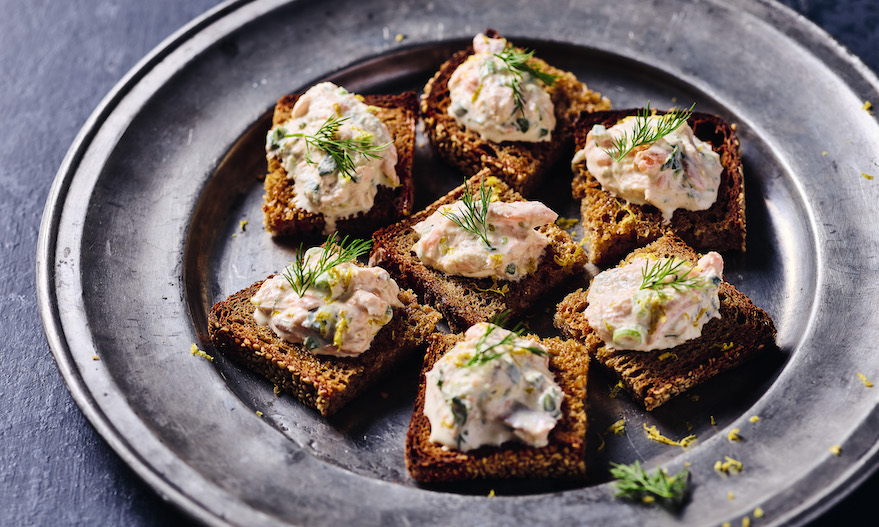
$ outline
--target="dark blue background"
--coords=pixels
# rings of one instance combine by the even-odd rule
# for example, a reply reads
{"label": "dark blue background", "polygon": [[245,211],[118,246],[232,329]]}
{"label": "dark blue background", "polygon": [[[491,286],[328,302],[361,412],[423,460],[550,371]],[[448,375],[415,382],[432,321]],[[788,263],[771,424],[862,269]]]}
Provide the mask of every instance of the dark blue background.
{"label": "dark blue background", "polygon": [[[0,199],[0,295],[0,406],[0,525],[170,525],[186,523],[188,519],[156,495],[110,450],[82,415],[64,385],[41,330],[35,298],[35,254],[40,219],[52,180],[70,143],[100,100],[135,63],[176,29],[220,2],[216,0],[160,0],[139,2],[131,0],[0,0]],[[879,0],[787,0],[783,2],[824,28],[874,70],[879,72]],[[876,524],[875,496],[879,495],[879,476],[874,476],[813,525]]]}

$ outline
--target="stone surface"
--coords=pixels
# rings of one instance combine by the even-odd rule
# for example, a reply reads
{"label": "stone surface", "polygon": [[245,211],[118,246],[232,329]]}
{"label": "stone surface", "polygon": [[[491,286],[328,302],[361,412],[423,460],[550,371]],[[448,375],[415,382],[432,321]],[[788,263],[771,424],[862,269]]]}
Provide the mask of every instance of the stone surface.
{"label": "stone surface", "polygon": [[[182,25],[220,2],[213,0],[135,2],[118,0],[81,0],[77,2],[0,0],[3,16],[0,20],[0,119],[4,131],[0,147],[0,242],[4,251],[0,260],[0,295],[0,340],[4,358],[0,364],[0,397],[6,410],[0,416],[0,521],[5,525],[117,525],[140,526],[185,524],[188,518],[166,503],[126,467],[95,432],[71,398],[57,370],[41,330],[34,291],[37,234],[43,207],[56,171],[80,127],[107,92],[144,55]],[[787,0],[783,2],[816,22],[876,71],[879,67],[879,4],[875,0]],[[849,524],[873,514],[871,498],[879,492],[879,476],[875,476],[814,523],[820,526]]]}

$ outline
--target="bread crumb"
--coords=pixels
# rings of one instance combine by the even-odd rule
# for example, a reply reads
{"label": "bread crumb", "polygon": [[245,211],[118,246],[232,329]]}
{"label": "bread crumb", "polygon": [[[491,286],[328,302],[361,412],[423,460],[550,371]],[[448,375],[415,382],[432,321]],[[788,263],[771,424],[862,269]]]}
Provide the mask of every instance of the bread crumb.
{"label": "bread crumb", "polygon": [[861,176],[864,178],[868,180],[873,180],[874,178],[873,176],[862,171]]}
{"label": "bread crumb", "polygon": [[700,400],[700,396],[697,394],[687,394],[687,399],[693,402],[697,402]]}
{"label": "bread crumb", "polygon": [[856,375],[861,381],[864,385],[864,386],[868,388],[872,388],[873,387],[873,383],[867,379],[865,375],[859,372]]}
{"label": "bread crumb", "polygon": [[203,358],[207,359],[213,362],[214,358],[206,353],[202,350],[198,349],[197,345],[192,342],[190,351],[192,355],[196,355]]}
{"label": "bread crumb", "polygon": [[565,218],[560,216],[555,221],[556,225],[565,230],[568,230],[574,227],[580,220],[576,218]]}
{"label": "bread crumb", "polygon": [[94,361],[98,361],[101,359],[96,355],[92,355],[92,360]]}
{"label": "bread crumb", "polygon": [[647,426],[645,422],[643,425],[647,438],[658,443],[674,446],[681,446],[682,448],[686,448],[697,440],[696,435],[690,435],[685,437],[679,441],[675,441],[662,435],[658,430],[656,426]]}
{"label": "bread crumb", "polygon": [[746,516],[742,518],[742,527],[750,527],[750,518],[747,516]]}
{"label": "bread crumb", "polygon": [[739,428],[733,428],[728,434],[728,440],[732,442],[739,442],[743,439],[741,435],[739,434],[740,430]]}
{"label": "bread crumb", "polygon": [[405,39],[405,35],[401,33],[397,33],[399,34],[396,34],[395,39],[396,42],[401,42]]}
{"label": "bread crumb", "polygon": [[868,100],[867,100],[862,104],[862,109],[866,111],[868,114],[872,115],[872,110],[871,112],[872,107],[872,103]]}
{"label": "bread crumb", "polygon": [[753,512],[753,516],[758,519],[762,518],[764,516],[764,512],[762,508],[760,507],[756,507]]}
{"label": "bread crumb", "polygon": [[249,222],[246,220],[240,220],[239,222],[241,231],[245,231],[246,229],[246,224],[247,226]]}
{"label": "bread crumb", "polygon": [[728,475],[733,474],[737,474],[743,470],[743,464],[739,461],[725,455],[725,461],[716,461],[714,465],[714,470],[719,473]]}
{"label": "bread crumb", "polygon": [[841,446],[839,445],[835,445],[829,448],[830,451],[833,455],[838,456],[841,454]]}
{"label": "bread crumb", "polygon": [[258,417],[262,417],[264,415],[263,412],[257,410],[256,412],[255,412]]}
{"label": "bread crumb", "polygon": [[493,498],[496,496],[495,491],[494,489],[490,489],[490,490],[487,497],[492,498]]}
{"label": "bread crumb", "polygon": [[733,131],[737,130],[737,123],[732,123],[731,122],[730,127]]}
{"label": "bread crumb", "polygon": [[626,422],[625,419],[620,419],[611,425],[605,430],[604,434],[612,433],[616,435],[624,435],[625,433]]}
{"label": "bread crumb", "polygon": [[732,501],[733,499],[734,501],[734,493],[731,491],[729,491],[728,494],[728,500]]}
{"label": "bread crumb", "polygon": [[611,390],[609,396],[612,399],[617,398],[615,397],[619,394],[620,390],[624,388],[624,385],[622,381],[618,381],[618,382]]}
{"label": "bread crumb", "polygon": [[759,421],[760,421],[760,417],[756,415],[754,415],[750,417],[749,420],[751,423],[755,423]]}

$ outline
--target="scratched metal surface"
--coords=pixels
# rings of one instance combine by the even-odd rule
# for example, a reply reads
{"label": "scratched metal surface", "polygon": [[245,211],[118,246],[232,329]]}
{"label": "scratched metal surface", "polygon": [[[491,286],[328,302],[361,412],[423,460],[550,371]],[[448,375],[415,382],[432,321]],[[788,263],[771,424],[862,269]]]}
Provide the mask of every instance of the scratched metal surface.
{"label": "scratched metal surface", "polygon": [[[205,20],[161,58],[144,63],[143,74],[92,123],[95,133],[80,144],[82,155],[63,166],[44,222],[40,292],[49,339],[71,391],[100,432],[140,475],[188,512],[209,523],[429,523],[438,509],[450,512],[438,521],[511,523],[532,517],[539,521],[609,520],[619,523],[721,523],[762,505],[769,523],[801,523],[872,461],[876,425],[869,418],[875,403],[853,377],[852,368],[872,374],[864,337],[843,329],[852,325],[875,328],[875,320],[840,319],[839,297],[870,304],[876,290],[854,289],[849,275],[870,270],[875,240],[865,221],[876,193],[858,174],[875,164],[876,122],[860,111],[860,101],[876,94],[876,80],[815,32],[771,5],[746,5],[750,12],[707,4],[685,12],[663,3],[647,10],[655,16],[705,31],[673,42],[665,32],[652,30],[647,15],[624,17],[603,7],[571,6],[572,15],[548,22],[554,43],[491,4],[478,24],[451,6],[352,6],[345,27],[322,7],[300,4],[276,9],[271,2],[254,2]],[[417,489],[403,474],[400,440],[413,387],[405,382],[393,386],[399,402],[364,402],[331,421],[321,421],[221,359],[213,366],[180,352],[204,336],[204,308],[275,269],[258,262],[286,260],[289,253],[254,229],[240,233],[240,218],[258,225],[259,155],[254,154],[270,103],[279,95],[331,73],[351,88],[368,91],[419,86],[443,56],[482,26],[490,24],[538,48],[542,56],[568,68],[622,107],[651,101],[696,100],[700,109],[718,112],[740,123],[749,180],[749,254],[732,260],[726,275],[772,313],[779,325],[782,354],[707,386],[698,404],[682,401],[649,417],[624,400],[607,401],[599,379],[589,391],[598,430],[622,414],[630,421],[629,442],[609,442],[606,454],[591,454],[592,465],[638,458],[674,468],[690,460],[696,484],[692,502],[680,517],[616,503],[599,473],[583,488],[538,487],[526,483],[502,488],[518,496],[489,500],[472,495],[481,488]],[[657,424],[670,435],[683,435],[685,420],[691,420],[701,444],[685,453],[648,443],[636,431],[641,422]],[[724,451],[747,458],[748,470],[735,480],[720,480],[709,467]],[[299,28],[321,34],[344,30],[346,40],[335,50],[309,48]],[[751,37],[736,56],[703,38],[723,33]],[[352,22],[363,18],[408,35],[402,46]],[[723,436],[734,425],[746,432],[747,444],[729,446]],[[795,100],[810,111],[790,112],[790,85],[807,77]],[[598,28],[585,35],[569,21],[587,14]],[[846,459],[836,460],[827,453],[826,442],[845,444]],[[271,52],[295,45],[300,52],[287,58]],[[764,418],[758,428],[743,421],[753,412]],[[853,238],[866,242],[858,251],[845,242]],[[334,71],[373,56],[370,64]],[[715,415],[719,427],[708,426],[707,415]],[[426,150],[418,161],[432,167]],[[608,48],[610,36],[626,35]],[[450,183],[450,172],[436,169]]]}

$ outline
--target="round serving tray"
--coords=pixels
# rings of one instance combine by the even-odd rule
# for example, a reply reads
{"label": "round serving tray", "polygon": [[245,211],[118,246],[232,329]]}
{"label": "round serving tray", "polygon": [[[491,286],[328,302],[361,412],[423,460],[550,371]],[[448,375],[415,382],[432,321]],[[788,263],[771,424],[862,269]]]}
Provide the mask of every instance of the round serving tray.
{"label": "round serving tray", "polygon": [[[44,328],[62,374],[80,407],[116,452],[161,494],[204,523],[219,525],[486,525],[543,524],[716,525],[764,510],[761,525],[800,525],[824,510],[874,470],[879,460],[879,391],[866,388],[856,373],[879,381],[872,345],[879,339],[878,286],[869,278],[877,269],[879,186],[865,175],[879,175],[879,124],[862,106],[865,100],[879,101],[879,79],[828,36],[786,8],[768,2],[608,2],[488,1],[478,3],[331,0],[326,2],[257,0],[225,3],[185,27],[148,56],[104,99],[71,147],[53,185],[41,227],[38,255],[38,293]],[[416,388],[418,365],[415,360],[333,418],[325,420],[288,397],[274,395],[271,384],[216,355],[213,362],[189,354],[192,343],[211,353],[205,317],[212,304],[281,268],[291,259],[291,246],[274,242],[261,228],[263,143],[275,99],[327,78],[363,94],[419,89],[445,58],[486,27],[494,28],[609,97],[615,107],[690,105],[735,122],[742,144],[747,192],[748,252],[727,255],[726,278],[769,312],[777,324],[779,349],[648,414],[625,396],[610,398],[611,383],[597,371],[589,379],[588,481],[579,484],[528,481],[419,487],[404,471],[403,442]],[[608,462],[634,462],[677,470],[687,464],[693,476],[690,502],[678,512],[619,501],[607,477]],[[429,203],[461,180],[420,141],[415,161],[418,206]],[[537,194],[567,217],[578,214],[569,192],[570,173],[562,163]],[[686,450],[648,441],[642,425],[653,425],[673,439],[696,433],[700,441]],[[745,463],[743,473],[725,477],[712,468],[727,455]],[[601,433],[621,417],[628,423],[624,437]],[[745,441],[729,442],[726,434],[737,427]],[[534,324],[545,329],[548,315],[539,310]]]}

